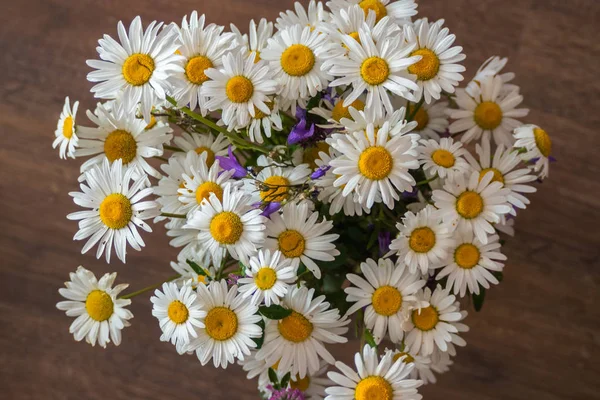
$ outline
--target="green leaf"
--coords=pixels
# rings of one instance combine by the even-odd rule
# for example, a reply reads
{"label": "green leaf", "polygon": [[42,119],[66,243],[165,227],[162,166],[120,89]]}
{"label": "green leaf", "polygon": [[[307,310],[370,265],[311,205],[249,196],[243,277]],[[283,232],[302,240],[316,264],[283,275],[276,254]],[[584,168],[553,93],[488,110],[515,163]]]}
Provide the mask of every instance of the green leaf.
{"label": "green leaf", "polygon": [[291,373],[289,372],[281,379],[280,386],[282,388],[286,388],[288,385],[291,377]]}
{"label": "green leaf", "polygon": [[268,373],[269,379],[275,388],[278,389],[279,387],[279,381],[277,375],[277,373],[272,369],[274,368],[269,368]]}
{"label": "green leaf", "polygon": [[188,259],[186,262],[194,271],[195,272],[199,275],[207,276],[207,274],[205,270],[196,263],[193,261]]}
{"label": "green leaf", "polygon": [[500,282],[504,281],[503,280],[503,272],[499,271],[492,271],[492,275]]}
{"label": "green leaf", "polygon": [[365,327],[364,334],[365,340],[367,344],[369,344],[372,348],[376,348],[377,346],[374,338],[370,330],[366,328]]}
{"label": "green leaf", "polygon": [[264,343],[265,335],[265,323],[263,319],[261,318],[257,325],[261,327],[262,333],[260,337],[258,338],[253,338],[253,340],[256,344],[256,350],[262,349],[261,348]]}
{"label": "green leaf", "polygon": [[482,309],[485,298],[486,291],[484,288],[480,287],[480,293],[479,295],[475,294],[472,295],[475,311],[479,312]]}
{"label": "green leaf", "polygon": [[279,320],[291,315],[292,311],[291,309],[287,309],[279,305],[273,304],[270,306],[263,306],[259,307],[259,313],[268,318],[272,320]]}

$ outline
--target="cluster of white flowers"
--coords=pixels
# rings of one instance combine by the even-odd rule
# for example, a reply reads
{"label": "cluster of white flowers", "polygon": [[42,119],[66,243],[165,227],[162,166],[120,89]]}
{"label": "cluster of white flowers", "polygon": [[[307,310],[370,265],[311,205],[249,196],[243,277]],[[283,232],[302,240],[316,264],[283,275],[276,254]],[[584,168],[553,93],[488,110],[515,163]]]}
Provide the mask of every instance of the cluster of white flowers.
{"label": "cluster of white flowers", "polygon": [[[139,16],[127,28],[119,21],[116,39],[108,35],[99,40],[98,60],[89,60],[91,90],[101,102],[87,114],[92,126],[81,126],[77,118],[78,101],[71,106],[68,96],[55,133],[61,158],[88,158],[81,166],[80,191],[70,193],[76,205],[85,209],[67,215],[80,223],[73,240],[86,240],[82,253],[96,247],[96,256],[110,262],[112,251],[125,264],[128,247],[139,251],[145,245],[139,230],[152,232],[147,222],[165,222],[171,245],[181,250],[171,265],[177,275],[153,286],[152,313],[159,321],[162,341],[171,342],[179,354],[195,354],[200,362],[224,368],[237,361],[255,379],[263,396],[272,399],[419,399],[418,386],[436,381],[435,374],[447,371],[468,327],[462,323],[468,313],[458,300],[469,295],[479,310],[486,290],[501,280],[506,257],[502,254],[500,234],[512,234],[515,215],[530,203],[526,196],[536,190],[530,183],[547,177],[552,142],[543,128],[519,122],[529,111],[518,107],[523,99],[511,73],[502,73],[507,60],[493,56],[462,89],[465,55],[442,20],[417,19],[415,0],[331,0],[325,4],[312,0],[306,9],[298,3],[273,22],[251,20],[247,35],[232,25],[230,32],[193,12],[178,25],[153,22],[144,29]],[[70,329],[76,339],[103,346],[121,343],[121,331],[133,316],[125,307],[143,290],[120,296],[126,285],[112,287],[116,272],[97,280],[93,273],[80,266],[60,293],[67,299],[56,306],[75,319]],[[328,345],[346,342],[354,330],[366,345],[355,356],[355,369],[335,360]]]}

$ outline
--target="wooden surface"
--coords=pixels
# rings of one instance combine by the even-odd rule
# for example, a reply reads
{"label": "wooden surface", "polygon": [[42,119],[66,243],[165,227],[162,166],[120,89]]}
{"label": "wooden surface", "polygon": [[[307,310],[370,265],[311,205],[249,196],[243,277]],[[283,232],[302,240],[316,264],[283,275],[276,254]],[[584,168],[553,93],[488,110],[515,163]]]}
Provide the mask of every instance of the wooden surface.
{"label": "wooden surface", "polygon": [[[124,331],[123,345],[104,350],[75,342],[67,329],[72,320],[54,307],[59,298],[57,290],[80,263],[99,274],[116,269],[119,282],[134,282],[135,288],[152,284],[171,274],[167,263],[176,256],[160,226],[144,238],[149,246],[141,253],[130,252],[126,266],[114,261],[109,267],[90,254],[80,255],[81,244],[70,241],[78,226],[64,216],[77,209],[66,192],[77,189],[76,179],[81,161],[61,161],[50,145],[65,94],[82,101],[82,111],[94,104],[85,76],[89,71],[84,60],[96,57],[95,44],[104,32],[115,36],[117,20],[129,21],[139,13],[146,23],[153,19],[177,21],[196,7],[211,22],[247,26],[247,20],[264,16],[274,21],[280,8],[291,8],[292,1],[262,0],[193,1],[189,0],[119,1],[24,0],[4,2],[0,16],[1,49],[0,126],[0,399],[103,399],[256,399],[254,383],[246,380],[238,369],[219,370],[201,366],[194,357],[177,356],[172,346],[159,342],[159,326],[150,313],[149,295],[136,298],[131,308],[135,315],[132,326]],[[598,80],[600,53],[598,27],[600,0],[420,0],[420,14],[435,19],[443,17],[465,51],[470,73],[490,55],[508,56],[531,113],[527,121],[544,126],[552,136],[557,163],[552,165],[549,179],[532,198],[532,207],[519,215],[516,237],[504,248],[509,257],[504,283],[490,292],[483,312],[466,319],[472,330],[465,336],[469,346],[460,351],[452,370],[423,391],[426,399],[599,399],[600,381],[600,294],[600,238],[599,125],[600,84]],[[353,343],[334,349],[346,361],[357,346]],[[81,111],[79,122],[86,122]]]}

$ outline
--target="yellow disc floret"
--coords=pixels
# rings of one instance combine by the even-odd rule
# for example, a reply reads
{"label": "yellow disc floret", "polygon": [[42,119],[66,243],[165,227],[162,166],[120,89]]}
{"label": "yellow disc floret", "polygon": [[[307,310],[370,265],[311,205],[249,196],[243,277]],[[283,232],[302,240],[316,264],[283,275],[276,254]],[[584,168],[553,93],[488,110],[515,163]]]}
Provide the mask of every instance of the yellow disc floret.
{"label": "yellow disc floret", "polygon": [[384,4],[379,0],[364,0],[359,3],[359,5],[363,10],[366,16],[370,12],[368,11],[373,11],[376,16],[376,22],[379,22],[383,17],[387,16],[387,10]]}
{"label": "yellow disc floret", "polygon": [[393,168],[393,159],[387,148],[380,146],[372,146],[365,149],[360,155],[358,163],[358,168],[361,174],[371,180],[380,180],[386,178],[391,172]]}
{"label": "yellow disc floret", "polygon": [[284,339],[296,343],[303,342],[309,338],[313,330],[313,325],[308,319],[301,314],[293,310],[292,313],[278,322],[278,328],[279,332]]}
{"label": "yellow disc floret", "polygon": [[380,376],[368,376],[360,381],[356,386],[354,397],[357,400],[392,400],[394,397],[394,392],[390,383],[384,378]]}
{"label": "yellow disc floret", "polygon": [[193,84],[200,85],[210,79],[205,74],[206,69],[213,67],[213,63],[208,57],[204,56],[196,56],[188,60],[185,67],[185,74],[188,80]]}
{"label": "yellow disc floret", "polygon": [[206,152],[207,156],[206,159],[206,163],[209,168],[212,166],[215,160],[215,154],[212,149],[208,147],[202,146],[195,148],[195,152],[198,154],[203,154],[201,153]]}
{"label": "yellow disc floret", "polygon": [[64,137],[68,139],[71,139],[73,132],[74,121],[72,117],[73,116],[67,116],[64,121],[63,123],[63,127],[62,132]]}
{"label": "yellow disc floret", "polygon": [[422,56],[421,60],[414,64],[408,67],[409,73],[416,75],[419,81],[425,81],[430,80],[437,76],[440,66],[440,61],[437,55],[431,50],[426,48],[416,50],[410,54],[412,56]]}
{"label": "yellow disc floret", "polygon": [[418,309],[412,312],[412,321],[416,328],[422,331],[427,331],[432,330],[436,326],[439,321],[439,315],[436,309],[432,306],[428,306],[428,307],[420,309],[420,314]]}
{"label": "yellow disc floret", "polygon": [[485,168],[480,171],[479,180],[480,182],[486,174],[491,171],[493,173],[493,177],[491,181],[492,182],[499,182],[503,184],[505,183],[503,174],[497,169],[495,168]]}
{"label": "yellow disc floret", "polygon": [[121,229],[127,226],[131,219],[133,213],[130,200],[125,195],[118,193],[114,193],[105,197],[99,208],[99,215],[102,222],[110,229]]}
{"label": "yellow disc floret", "polygon": [[236,333],[238,329],[238,321],[237,316],[233,311],[226,307],[215,307],[209,311],[204,321],[206,333],[213,339],[219,341],[224,341],[233,337]]}
{"label": "yellow disc floret", "polygon": [[552,145],[551,139],[545,130],[536,127],[533,131],[536,145],[542,155],[547,158],[550,156]]}
{"label": "yellow disc floret", "polygon": [[210,222],[210,232],[213,238],[218,242],[222,244],[234,244],[239,240],[243,232],[243,224],[240,217],[236,213],[228,211],[224,211],[215,215]]}
{"label": "yellow disc floret", "polygon": [[389,67],[386,61],[382,58],[375,56],[366,59],[361,65],[360,70],[361,76],[365,82],[371,85],[378,85],[386,81],[389,75]]}
{"label": "yellow disc floret", "polygon": [[304,252],[306,243],[304,238],[302,234],[295,230],[286,230],[281,233],[278,238],[278,246],[280,251],[288,258],[293,258],[300,257]]}
{"label": "yellow disc floret", "polygon": [[131,133],[124,130],[118,129],[108,134],[104,143],[104,151],[105,155],[110,162],[121,159],[123,164],[127,164],[134,160],[137,154],[137,142]]}
{"label": "yellow disc floret", "polygon": [[432,153],[431,157],[433,162],[438,165],[445,168],[450,168],[454,166],[456,160],[454,156],[450,151],[443,149],[437,149]]}
{"label": "yellow disc floret", "polygon": [[188,320],[189,314],[188,308],[179,300],[175,300],[170,303],[167,312],[169,319],[176,324],[180,324],[184,323]]}
{"label": "yellow disc floret", "polygon": [[267,290],[272,288],[275,284],[277,280],[277,274],[275,270],[269,267],[263,267],[258,270],[254,277],[254,280],[257,287],[262,290]]}
{"label": "yellow disc floret", "polygon": [[456,209],[459,215],[465,219],[469,219],[476,218],[483,211],[484,207],[483,199],[479,193],[472,191],[465,191],[459,195],[456,204]]}
{"label": "yellow disc floret", "polygon": [[288,75],[296,77],[303,76],[309,73],[313,68],[315,64],[315,57],[313,51],[308,46],[301,44],[294,44],[289,47],[282,53],[281,60],[281,67]]}
{"label": "yellow disc floret", "polygon": [[344,100],[340,99],[335,105],[332,111],[332,118],[339,123],[342,118],[353,119],[349,111],[349,108],[352,107],[360,111],[364,110],[365,106],[364,102],[359,99],[354,100],[348,107],[343,106]]}
{"label": "yellow disc floret", "polygon": [[426,253],[430,251],[434,246],[436,242],[436,238],[435,234],[431,228],[427,227],[422,227],[412,230],[409,240],[409,246],[414,252],[421,253]]}
{"label": "yellow disc floret", "polygon": [[147,54],[136,53],[129,56],[122,65],[122,73],[125,80],[130,84],[134,86],[138,86],[146,84],[150,79],[155,68],[154,60]]}
{"label": "yellow disc floret", "polygon": [[197,204],[201,204],[204,199],[208,199],[211,193],[214,193],[217,198],[222,202],[223,190],[217,183],[210,181],[206,181],[197,187],[195,195]]}
{"label": "yellow disc floret", "polygon": [[390,286],[381,286],[375,290],[372,296],[372,304],[375,312],[380,315],[389,316],[396,314],[400,309],[402,305],[402,296],[397,288]]}
{"label": "yellow disc floret", "polygon": [[289,185],[290,183],[288,179],[282,176],[275,175],[266,178],[263,183],[265,189],[260,191],[260,196],[262,200],[273,202],[281,202],[288,198]]}
{"label": "yellow disc floret", "polygon": [[480,252],[478,248],[474,245],[470,243],[464,243],[457,247],[454,253],[454,259],[456,263],[460,268],[467,269],[471,269],[476,266],[479,262],[480,258]]}
{"label": "yellow disc floret", "polygon": [[497,103],[490,101],[484,101],[477,106],[474,111],[474,121],[481,129],[486,130],[493,130],[497,128],[501,123],[503,118],[503,114],[501,109]]}
{"label": "yellow disc floret", "polygon": [[254,92],[254,86],[251,80],[244,76],[239,75],[231,78],[227,81],[225,90],[226,94],[230,101],[234,103],[246,103],[251,99]]}
{"label": "yellow disc floret", "polygon": [[92,290],[88,295],[86,299],[85,304],[86,311],[91,318],[96,321],[101,322],[109,319],[113,313],[114,309],[114,305],[112,299],[110,295],[104,291],[100,290]]}

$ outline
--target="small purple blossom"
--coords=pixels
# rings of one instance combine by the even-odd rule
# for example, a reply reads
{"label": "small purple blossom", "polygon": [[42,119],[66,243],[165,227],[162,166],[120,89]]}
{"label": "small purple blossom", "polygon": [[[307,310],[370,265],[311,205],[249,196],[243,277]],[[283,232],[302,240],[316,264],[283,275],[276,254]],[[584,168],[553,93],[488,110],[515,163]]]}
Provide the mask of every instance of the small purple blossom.
{"label": "small purple blossom", "polygon": [[230,273],[228,276],[227,280],[227,284],[230,286],[237,285],[239,279],[243,277],[242,276],[234,273]]}
{"label": "small purple blossom", "polygon": [[247,176],[248,172],[238,161],[232,151],[232,147],[231,144],[228,148],[228,157],[220,156],[216,156],[216,158],[219,162],[220,167],[224,170],[233,170],[235,171],[231,178],[238,179],[243,178]]}
{"label": "small purple blossom", "polygon": [[269,400],[306,400],[304,393],[298,389],[287,388],[283,389],[276,390],[270,385],[266,388],[272,392],[271,397],[269,397]]}
{"label": "small purple blossom", "polygon": [[328,87],[325,91],[321,92],[323,93],[322,98],[332,104],[334,104],[335,100],[335,99],[339,97],[332,87]]}
{"label": "small purple blossom", "polygon": [[389,247],[391,243],[391,236],[390,232],[379,232],[378,236],[378,240],[380,256],[383,256],[388,253],[390,249]]}
{"label": "small purple blossom", "polygon": [[271,214],[272,214],[277,211],[281,208],[281,203],[279,202],[269,202],[263,210],[261,214],[263,216],[269,218]]}
{"label": "small purple blossom", "polygon": [[407,199],[413,199],[418,198],[418,189],[415,185],[415,187],[413,187],[412,191],[405,191],[401,193],[402,198]]}
{"label": "small purple blossom", "polygon": [[304,117],[292,128],[292,130],[288,136],[288,144],[296,144],[305,141],[309,139],[314,135],[315,131],[315,126],[312,122],[308,128],[307,126],[307,121]]}
{"label": "small purple blossom", "polygon": [[326,173],[331,167],[332,166],[327,165],[325,166],[323,166],[314,171],[310,176],[311,179],[315,180],[320,178],[324,176]]}

